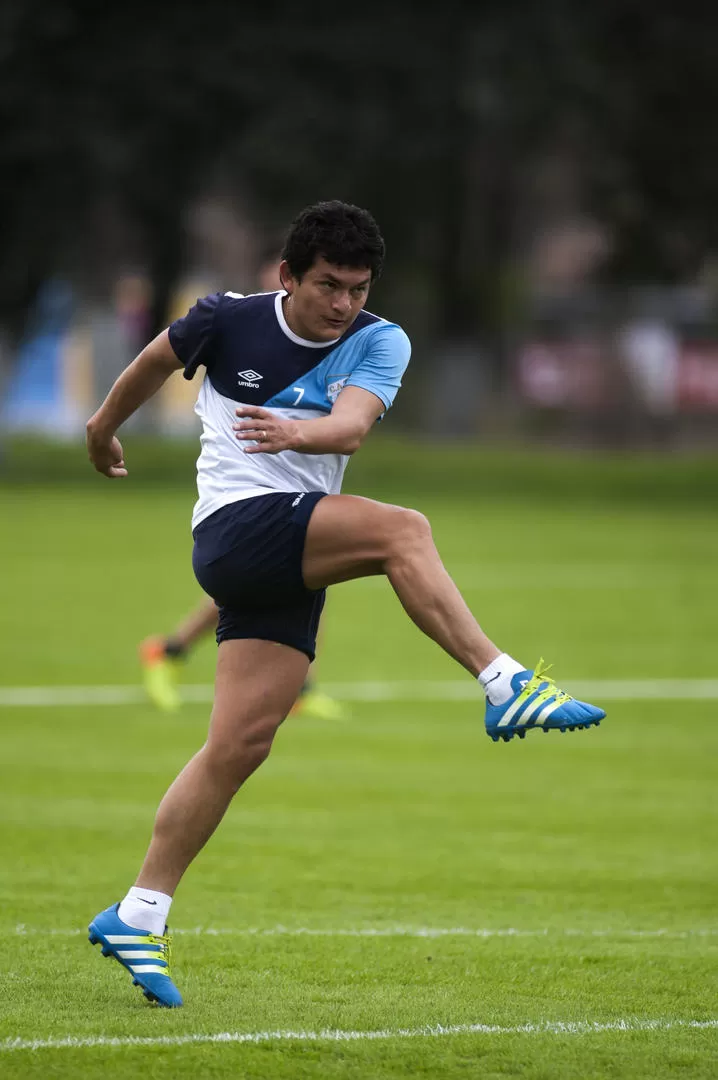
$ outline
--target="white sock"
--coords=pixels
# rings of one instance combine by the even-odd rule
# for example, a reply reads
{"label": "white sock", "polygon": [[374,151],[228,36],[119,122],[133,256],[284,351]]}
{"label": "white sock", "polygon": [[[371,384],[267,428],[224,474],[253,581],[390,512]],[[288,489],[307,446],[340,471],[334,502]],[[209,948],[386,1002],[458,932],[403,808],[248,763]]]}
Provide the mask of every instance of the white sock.
{"label": "white sock", "polygon": [[158,935],[163,935],[172,901],[172,897],[164,893],[132,886],[126,896],[119,905],[118,916],[128,926]]}
{"label": "white sock", "polygon": [[527,669],[507,654],[502,653],[478,674],[478,679],[491,705],[500,705],[506,702],[515,693],[510,683],[514,675]]}

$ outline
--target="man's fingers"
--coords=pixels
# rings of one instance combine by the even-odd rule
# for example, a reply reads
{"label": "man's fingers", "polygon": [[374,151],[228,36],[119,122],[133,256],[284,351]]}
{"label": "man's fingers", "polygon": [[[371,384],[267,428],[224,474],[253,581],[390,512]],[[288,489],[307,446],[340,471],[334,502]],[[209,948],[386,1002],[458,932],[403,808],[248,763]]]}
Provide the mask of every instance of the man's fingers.
{"label": "man's fingers", "polygon": [[119,457],[109,462],[105,461],[101,463],[97,461],[93,462],[97,471],[109,478],[114,478],[127,476],[128,472],[123,457]]}
{"label": "man's fingers", "polygon": [[[276,416],[270,411],[258,406],[242,406],[235,410],[236,416],[243,418],[232,426],[237,440],[253,445],[246,445],[242,446],[242,452],[247,454],[266,453],[277,454],[282,446],[281,425],[277,425]],[[279,440],[279,445],[273,445],[275,440]]]}
{"label": "man's fingers", "polygon": [[270,415],[265,408],[257,406],[243,406],[235,409],[235,414],[238,416],[258,418],[265,418]]}
{"label": "man's fingers", "polygon": [[108,466],[102,470],[105,475],[111,478],[122,477],[126,476],[128,472],[123,459]]}

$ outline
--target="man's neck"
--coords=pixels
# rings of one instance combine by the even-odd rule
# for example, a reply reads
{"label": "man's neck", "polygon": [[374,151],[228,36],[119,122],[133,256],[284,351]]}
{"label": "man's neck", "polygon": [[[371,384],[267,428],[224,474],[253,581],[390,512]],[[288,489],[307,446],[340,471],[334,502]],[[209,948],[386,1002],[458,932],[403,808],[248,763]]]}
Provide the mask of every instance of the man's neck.
{"label": "man's neck", "polygon": [[291,301],[291,295],[285,294],[282,298],[282,311],[288,328],[296,335],[308,341],[312,341],[316,340],[309,335],[301,324],[296,321],[295,315]]}

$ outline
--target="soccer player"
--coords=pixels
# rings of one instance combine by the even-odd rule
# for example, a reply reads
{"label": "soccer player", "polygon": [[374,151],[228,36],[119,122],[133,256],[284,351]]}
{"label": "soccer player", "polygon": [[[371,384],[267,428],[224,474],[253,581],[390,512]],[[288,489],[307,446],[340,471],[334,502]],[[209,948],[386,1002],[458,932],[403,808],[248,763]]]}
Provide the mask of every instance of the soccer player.
{"label": "soccer player", "polygon": [[[178,665],[200,640],[217,630],[218,610],[214,600],[206,600],[193,610],[167,635],[153,635],[140,642],[139,655],[144,687],[148,697],[157,708],[169,712],[176,711],[182,702],[177,687]],[[329,695],[316,688],[312,679],[308,676],[291,711],[292,715],[328,720],[340,720],[346,716],[346,709]],[[260,292],[277,292],[281,287],[280,271],[281,257],[281,243],[267,243],[260,253],[256,275],[256,285]]]}
{"label": "soccer player", "polygon": [[385,245],[373,217],[366,211],[335,200],[305,208],[294,222],[286,238],[281,266],[282,292],[244,297],[230,292],[201,298],[189,313],[156,337],[121,375],[87,426],[88,453],[96,469],[112,479],[128,475],[116,430],[180,367],[190,379],[201,364],[207,369],[196,407],[203,424],[193,525],[193,566],[200,585],[219,605],[218,652],[215,694],[207,741],[170,786],[157,811],[151,843],[136,881],[123,900],[93,918],[89,938],[126,967],[149,999],[171,1008],[183,1001],[170,975],[167,922],[172,896],[185,871],[217,827],[239,787],[269,754],[275,733],[295,702],[314,654],[317,629],[327,586],[364,576],[385,574],[413,622],[479,681],[486,694],[485,729],[496,742],[535,728],[565,731],[597,724],[605,715],[602,709],[574,700],[548,679],[541,664],[532,671],[495,646],[483,632],[442,564],[427,519],[417,511],[339,493],[344,466],[394,400],[409,359],[410,343],[401,327],[364,310],[370,288],[383,266]]}

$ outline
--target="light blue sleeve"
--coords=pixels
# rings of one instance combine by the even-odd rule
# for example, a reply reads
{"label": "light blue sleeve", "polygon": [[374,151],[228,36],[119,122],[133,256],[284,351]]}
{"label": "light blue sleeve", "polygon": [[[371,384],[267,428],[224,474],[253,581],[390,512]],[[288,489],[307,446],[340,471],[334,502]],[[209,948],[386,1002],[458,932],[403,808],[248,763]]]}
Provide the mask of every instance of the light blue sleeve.
{"label": "light blue sleeve", "polygon": [[398,325],[381,323],[371,329],[367,337],[362,356],[344,385],[360,387],[376,395],[384,404],[387,409],[391,406],[401,385],[402,376],[409,362],[411,351],[410,339]]}

